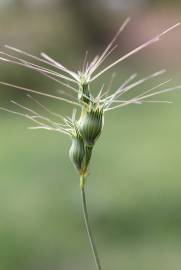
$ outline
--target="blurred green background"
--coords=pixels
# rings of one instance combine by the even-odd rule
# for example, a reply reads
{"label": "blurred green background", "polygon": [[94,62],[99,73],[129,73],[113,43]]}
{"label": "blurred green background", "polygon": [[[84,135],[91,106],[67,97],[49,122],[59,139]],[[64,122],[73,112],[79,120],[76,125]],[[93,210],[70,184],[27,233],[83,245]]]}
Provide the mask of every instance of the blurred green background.
{"label": "blurred green background", "polygon": [[[181,266],[181,172],[180,160],[181,150],[180,144],[181,132],[181,92],[177,91],[160,97],[173,102],[173,104],[148,104],[128,106],[105,115],[105,125],[102,136],[97,143],[90,168],[90,175],[87,181],[87,196],[91,222],[97,241],[98,248],[104,269],[145,270],[178,270]],[[32,123],[21,118],[4,112],[0,112],[0,238],[0,270],[66,270],[95,269],[91,255],[82,215],[78,176],[70,163],[68,156],[70,141],[66,136],[46,131],[33,131],[25,129]],[[134,1],[104,0],[89,1],[81,0],[58,1],[36,0],[0,0],[0,43],[2,51],[5,43],[37,55],[44,51],[73,70],[77,70],[82,64],[85,52],[89,50],[89,58],[103,50],[125,18],[131,15],[132,21],[119,39],[119,47],[112,57],[114,59],[171,25],[181,20],[181,10],[180,1],[154,1],[138,0]],[[132,94],[146,90],[160,82],[172,77],[174,79],[170,86],[181,84],[180,72],[181,64],[180,58],[181,30],[177,29],[156,44],[117,66],[114,70],[117,74],[113,87],[113,92],[131,73],[138,72],[139,78],[163,68],[167,69],[168,73],[135,89]],[[0,67],[0,80],[9,82],[58,95],[59,85],[30,70],[1,62]],[[1,85],[0,90],[0,105],[14,110],[11,99],[18,101],[25,105],[38,108],[27,97],[25,93]],[[72,107],[50,99],[37,97],[53,111],[71,115]],[[111,71],[93,85],[93,89],[99,89],[104,80],[107,84],[111,75]],[[112,62],[110,57],[107,63]]]}

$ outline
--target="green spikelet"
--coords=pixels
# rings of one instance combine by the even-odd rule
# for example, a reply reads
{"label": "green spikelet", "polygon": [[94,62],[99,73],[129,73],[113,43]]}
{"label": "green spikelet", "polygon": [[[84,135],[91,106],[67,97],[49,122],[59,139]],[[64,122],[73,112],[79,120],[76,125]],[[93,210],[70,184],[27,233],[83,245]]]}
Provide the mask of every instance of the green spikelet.
{"label": "green spikelet", "polygon": [[83,139],[85,144],[89,146],[93,146],[100,135],[103,127],[103,112],[101,108],[95,108],[91,106],[88,110],[84,110],[82,113],[81,117],[79,120],[79,130],[81,135]]}
{"label": "green spikelet", "polygon": [[85,151],[85,149],[83,140],[78,131],[76,131],[76,134],[72,136],[72,143],[69,151],[69,155],[70,159],[72,162],[74,166],[79,172],[80,174],[83,169],[84,165]]}

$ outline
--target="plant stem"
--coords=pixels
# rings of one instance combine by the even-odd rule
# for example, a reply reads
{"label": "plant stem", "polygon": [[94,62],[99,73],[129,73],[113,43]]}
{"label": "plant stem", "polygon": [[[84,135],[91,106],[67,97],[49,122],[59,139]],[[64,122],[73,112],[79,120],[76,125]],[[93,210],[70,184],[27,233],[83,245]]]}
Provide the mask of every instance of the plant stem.
{"label": "plant stem", "polygon": [[89,240],[91,248],[93,255],[94,260],[97,268],[97,270],[101,270],[102,269],[100,263],[97,251],[95,242],[90,225],[89,220],[87,208],[87,206],[85,192],[84,184],[85,184],[85,179],[81,179],[81,183],[84,183],[79,186],[81,187],[82,204],[83,212],[84,216],[85,224]]}

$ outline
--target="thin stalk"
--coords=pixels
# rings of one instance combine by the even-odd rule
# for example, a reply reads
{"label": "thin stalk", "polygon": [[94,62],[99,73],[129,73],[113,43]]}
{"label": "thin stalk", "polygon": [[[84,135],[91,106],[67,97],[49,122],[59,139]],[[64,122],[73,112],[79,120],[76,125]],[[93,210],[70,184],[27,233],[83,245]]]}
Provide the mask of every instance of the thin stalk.
{"label": "thin stalk", "polygon": [[95,240],[93,236],[89,221],[88,213],[87,208],[86,198],[84,185],[85,183],[85,179],[81,179],[81,185],[80,185],[82,201],[82,207],[84,216],[85,224],[88,236],[88,237],[90,244],[93,256],[96,266],[97,270],[101,270],[102,269],[101,266],[97,250]]}

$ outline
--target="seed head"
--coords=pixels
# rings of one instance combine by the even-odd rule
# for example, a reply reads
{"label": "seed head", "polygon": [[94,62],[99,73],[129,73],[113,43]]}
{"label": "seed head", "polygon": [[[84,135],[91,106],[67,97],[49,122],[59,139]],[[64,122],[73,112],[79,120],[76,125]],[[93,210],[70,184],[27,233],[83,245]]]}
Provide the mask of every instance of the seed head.
{"label": "seed head", "polygon": [[[36,71],[60,85],[65,86],[71,90],[71,94],[66,91],[58,90],[63,96],[54,95],[50,94],[45,91],[39,91],[14,84],[0,81],[0,84],[18,89],[26,92],[44,96],[66,102],[79,108],[80,110],[80,117],[77,122],[75,118],[75,113],[73,113],[72,118],[60,115],[51,111],[34,98],[29,95],[30,98],[34,100],[37,105],[47,113],[53,117],[53,121],[46,116],[40,114],[39,111],[29,108],[15,102],[12,103],[18,107],[26,113],[18,112],[0,107],[0,109],[9,112],[26,117],[34,123],[33,129],[43,129],[60,132],[70,136],[72,143],[69,152],[70,158],[74,166],[82,177],[86,175],[92,152],[94,146],[101,133],[104,122],[104,114],[109,111],[117,109],[130,104],[142,104],[143,102],[158,103],[170,103],[169,101],[159,100],[149,100],[149,98],[181,88],[181,85],[166,88],[166,89],[154,91],[169,82],[170,80],[162,82],[138,95],[128,99],[121,98],[124,94],[147,81],[160,75],[166,71],[164,70],[159,71],[141,79],[134,81],[137,75],[133,74],[115,91],[111,93],[112,87],[108,87],[103,93],[104,84],[101,88],[96,98],[90,90],[92,82],[99,78],[103,74],[121,62],[145,48],[157,42],[167,33],[180,25],[180,23],[175,24],[141,45],[126,54],[121,56],[115,61],[111,63],[100,71],[99,69],[103,63],[114,50],[118,46],[114,43],[130,20],[129,17],[123,24],[115,36],[105,49],[102,54],[96,56],[92,61],[88,62],[86,55],[82,70],[74,72],[43,52],[39,57],[13,47],[5,45],[6,49],[13,51],[14,55],[0,50],[0,61],[8,62],[16,65],[25,67]],[[35,63],[28,60],[33,59]]]}

